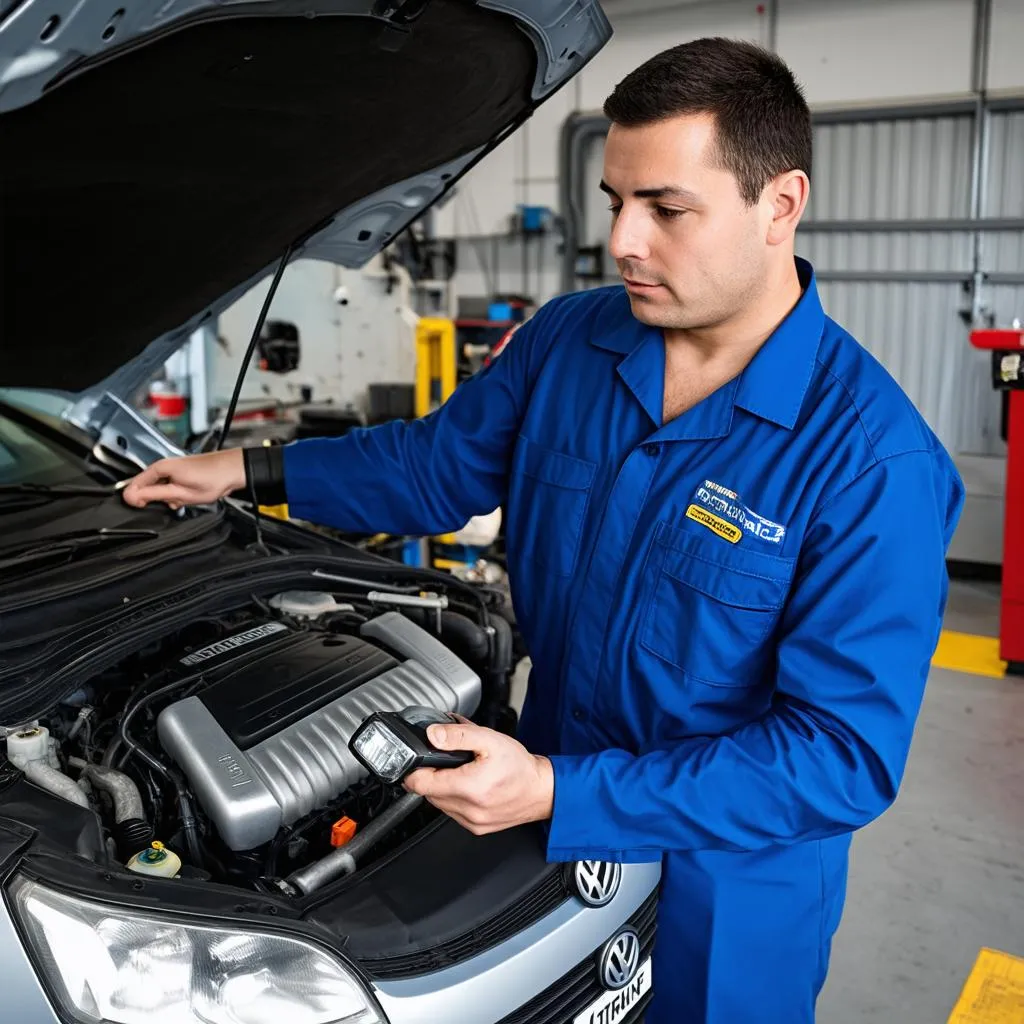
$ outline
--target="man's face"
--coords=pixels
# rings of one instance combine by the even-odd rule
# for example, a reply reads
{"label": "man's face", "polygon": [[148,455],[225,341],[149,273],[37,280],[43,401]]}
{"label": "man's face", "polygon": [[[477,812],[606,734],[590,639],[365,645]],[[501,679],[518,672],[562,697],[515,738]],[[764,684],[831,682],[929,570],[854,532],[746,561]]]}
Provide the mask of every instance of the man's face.
{"label": "man's face", "polygon": [[694,329],[718,325],[732,318],[764,291],[770,250],[765,237],[771,217],[771,204],[745,205],[734,174],[715,165],[714,122],[712,115],[686,115],[639,127],[612,125],[606,142],[602,188],[608,193],[613,216],[609,248],[626,285],[635,317],[646,324],[673,329]]}

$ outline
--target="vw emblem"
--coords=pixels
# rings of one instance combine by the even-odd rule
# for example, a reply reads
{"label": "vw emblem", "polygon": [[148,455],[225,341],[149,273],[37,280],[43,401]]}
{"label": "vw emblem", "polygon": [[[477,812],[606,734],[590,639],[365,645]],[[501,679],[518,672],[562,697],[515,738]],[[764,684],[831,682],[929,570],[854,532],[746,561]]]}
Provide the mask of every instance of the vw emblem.
{"label": "vw emblem", "polygon": [[641,946],[638,934],[635,930],[629,928],[623,930],[607,942],[602,951],[599,963],[599,972],[602,985],[608,990],[617,990],[625,987],[632,981],[639,967]]}
{"label": "vw emblem", "polygon": [[613,898],[619,889],[622,873],[621,864],[588,860],[578,862],[574,865],[572,878],[575,892],[584,903],[592,907],[606,906]]}

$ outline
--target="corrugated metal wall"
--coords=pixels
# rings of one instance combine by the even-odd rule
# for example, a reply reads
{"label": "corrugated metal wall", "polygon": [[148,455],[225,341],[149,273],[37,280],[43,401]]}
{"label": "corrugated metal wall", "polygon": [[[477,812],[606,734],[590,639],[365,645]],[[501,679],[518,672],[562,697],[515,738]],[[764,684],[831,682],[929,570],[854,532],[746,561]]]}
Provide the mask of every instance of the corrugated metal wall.
{"label": "corrugated metal wall", "polygon": [[[990,386],[983,396],[971,387],[965,395],[961,383],[972,355],[963,323],[957,314],[962,302],[959,286],[943,283],[821,282],[820,290],[827,313],[847,330],[887,368],[951,452],[963,450],[964,423],[969,409],[972,424],[982,428],[979,408],[995,402]],[[819,259],[815,266],[822,267],[833,265]]]}
{"label": "corrugated metal wall", "polygon": [[[990,140],[985,200],[986,214],[993,217],[1018,218],[1024,217],[1024,111],[993,113],[990,120]],[[1024,231],[1011,231],[992,234],[985,238],[984,263],[986,269],[999,273],[1021,274],[1024,270]],[[1024,317],[1024,310],[1019,314]]]}
{"label": "corrugated metal wall", "polygon": [[[990,144],[985,202],[987,215],[1008,218],[1024,218],[1024,111],[993,113],[990,124]],[[1001,231],[983,235],[982,264],[996,282],[1007,276],[1024,279],[1024,231]],[[1009,325],[1015,317],[1024,322],[1024,283],[989,285],[991,307],[998,325]]]}
{"label": "corrugated metal wall", "polygon": [[809,221],[841,219],[893,220],[915,218],[966,218],[969,214],[971,118],[959,117],[821,124],[815,128],[812,199],[806,215]]}
{"label": "corrugated metal wall", "polygon": [[[966,326],[959,312],[970,303],[962,283],[971,277],[972,235],[968,230],[905,231],[878,222],[966,220],[970,213],[972,117],[967,115],[818,125],[816,129],[812,197],[806,220],[809,226],[798,235],[798,251],[812,261],[820,275],[823,300],[830,315],[854,335],[891,372],[945,444],[953,451],[997,452],[1000,405],[987,380],[987,362],[978,359],[968,345]],[[832,231],[835,221],[865,221],[863,231]],[[889,278],[872,282],[872,275]]]}

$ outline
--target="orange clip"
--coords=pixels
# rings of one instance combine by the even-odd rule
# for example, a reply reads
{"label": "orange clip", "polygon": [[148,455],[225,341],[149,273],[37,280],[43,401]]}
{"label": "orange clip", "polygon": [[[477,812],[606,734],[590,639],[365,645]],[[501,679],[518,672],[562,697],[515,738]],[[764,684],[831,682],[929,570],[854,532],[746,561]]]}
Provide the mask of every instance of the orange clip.
{"label": "orange clip", "polygon": [[330,844],[334,847],[340,847],[348,843],[355,835],[357,828],[357,822],[346,816],[338,820],[332,827]]}

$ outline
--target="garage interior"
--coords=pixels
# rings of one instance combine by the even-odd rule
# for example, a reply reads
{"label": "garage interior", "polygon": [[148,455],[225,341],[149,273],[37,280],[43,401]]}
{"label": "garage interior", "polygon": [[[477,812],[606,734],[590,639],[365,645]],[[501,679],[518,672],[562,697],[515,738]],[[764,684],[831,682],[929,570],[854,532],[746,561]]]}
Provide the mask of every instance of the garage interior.
{"label": "garage interior", "polygon": [[[948,554],[949,602],[903,784],[894,807],[855,836],[846,908],[817,1015],[822,1024],[1024,1024],[1024,361],[1024,236],[1024,0],[600,0],[615,34],[598,56],[364,267],[300,258],[284,268],[237,399],[225,445],[280,444],[426,415],[497,357],[522,323],[556,295],[618,283],[616,264],[607,254],[608,201],[598,188],[608,121],[600,111],[604,98],[628,71],[667,46],[710,35],[751,40],[779,53],[799,77],[813,112],[815,160],[810,203],[797,236],[797,251],[814,265],[825,310],[871,352],[896,379],[954,458],[967,490],[964,512]],[[202,451],[218,436],[271,281],[266,277],[153,370],[130,404],[177,450]],[[499,510],[443,537],[360,535],[353,543],[405,565],[438,569],[464,580],[506,586],[503,520]],[[511,704],[521,709],[530,665],[529,651],[517,645]],[[288,519],[286,506],[263,506],[264,516]]]}
{"label": "garage interior", "polygon": [[[1004,1018],[968,1006],[961,995],[989,976],[971,973],[982,949],[1024,957],[1024,684],[1000,656],[1000,601],[1007,505],[1007,413],[1012,393],[993,387],[992,352],[971,345],[971,331],[1016,328],[1024,317],[1024,6],[1019,0],[868,0],[779,0],[775,3],[608,0],[604,5],[616,34],[595,61],[464,178],[451,195],[370,266],[357,272],[321,262],[299,261],[286,270],[269,314],[274,337],[245,377],[234,439],[290,439],[425,412],[500,345],[509,327],[557,294],[616,282],[616,270],[606,251],[607,202],[597,187],[607,122],[599,111],[604,97],[626,72],[665,46],[710,34],[746,38],[778,50],[804,84],[815,122],[815,166],[810,205],[798,234],[798,251],[814,264],[826,309],[890,370],[952,454],[968,488],[965,512],[949,553],[952,584],[946,622],[900,798],[854,842],[848,902],[818,1014],[823,1024],[1024,1021],[1024,1002]],[[196,336],[155,383],[151,407],[171,431],[201,432],[226,400],[267,286],[263,283]],[[482,521],[424,553],[423,541],[402,538],[404,559],[430,558],[455,572],[500,574],[500,526]],[[520,702],[528,659],[516,676]]]}

